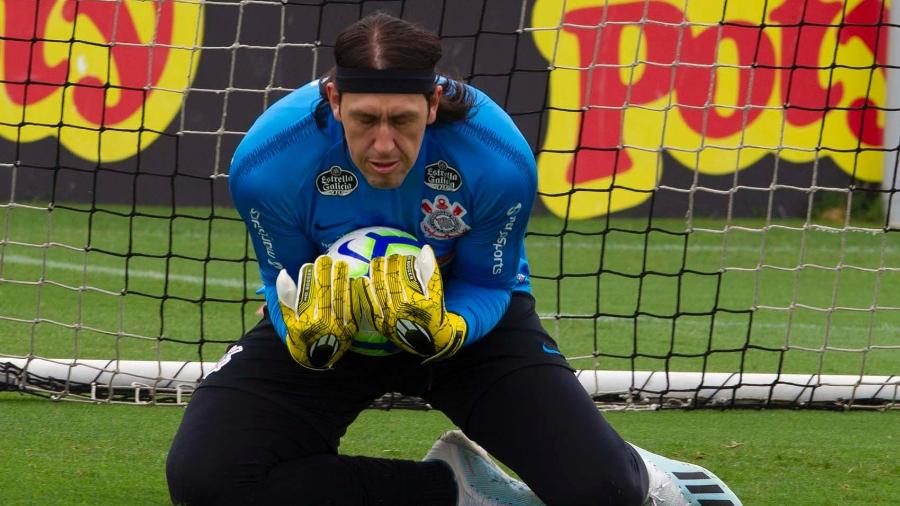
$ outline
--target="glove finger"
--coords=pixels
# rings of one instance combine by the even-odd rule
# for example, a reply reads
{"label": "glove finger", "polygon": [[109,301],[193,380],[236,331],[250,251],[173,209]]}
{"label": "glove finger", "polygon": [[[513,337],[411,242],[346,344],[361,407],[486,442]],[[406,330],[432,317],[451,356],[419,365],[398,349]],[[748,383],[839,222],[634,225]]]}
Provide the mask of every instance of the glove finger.
{"label": "glove finger", "polygon": [[347,263],[339,260],[333,263],[332,270],[332,305],[335,319],[341,327],[355,326],[355,320],[352,313],[351,306],[351,285],[349,277],[349,267]]}
{"label": "glove finger", "polygon": [[310,263],[306,263],[301,268],[298,275],[298,288],[292,308],[299,314],[307,312],[311,307],[315,300],[317,289],[315,279],[315,266]]}
{"label": "glove finger", "polygon": [[292,311],[296,312],[298,292],[297,285],[284,268],[279,273],[279,274],[276,280],[276,290],[279,301],[281,305],[286,307]]}
{"label": "glove finger", "polygon": [[316,310],[314,314],[315,318],[330,321],[332,313],[332,292],[331,288],[332,276],[332,266],[333,262],[332,258],[326,255],[320,255],[315,262],[315,283],[317,291],[315,295]]}
{"label": "glove finger", "polygon": [[353,295],[352,303],[353,305],[352,310],[358,325],[362,325],[364,321],[368,321],[374,329],[380,329],[384,319],[383,313],[383,309],[377,297],[371,280],[366,277],[360,277],[351,280]]}
{"label": "glove finger", "polygon": [[402,258],[403,269],[400,274],[402,281],[402,286],[405,288],[410,288],[422,297],[427,299],[427,291],[421,280],[426,278],[420,278],[417,272],[417,257],[413,255],[408,255]]}
{"label": "glove finger", "polygon": [[423,287],[425,297],[431,297],[429,295],[434,276],[440,280],[440,270],[437,266],[437,262],[435,254],[431,246],[426,244],[418,255],[414,257],[415,259],[414,269]]}
{"label": "glove finger", "polygon": [[439,301],[443,305],[443,289],[441,272],[439,267],[433,250],[429,245],[425,245],[417,259],[417,270],[420,274],[422,282],[426,287],[428,298]]}
{"label": "glove finger", "polygon": [[400,304],[406,301],[406,296],[402,284],[400,271],[405,257],[397,254],[393,254],[387,257],[386,277],[387,291],[390,298],[390,304],[395,308],[399,308]]}
{"label": "glove finger", "polygon": [[378,302],[382,307],[389,303],[386,275],[385,271],[386,267],[385,257],[376,257],[371,260],[369,277],[371,281],[371,285],[374,290],[373,294]]}

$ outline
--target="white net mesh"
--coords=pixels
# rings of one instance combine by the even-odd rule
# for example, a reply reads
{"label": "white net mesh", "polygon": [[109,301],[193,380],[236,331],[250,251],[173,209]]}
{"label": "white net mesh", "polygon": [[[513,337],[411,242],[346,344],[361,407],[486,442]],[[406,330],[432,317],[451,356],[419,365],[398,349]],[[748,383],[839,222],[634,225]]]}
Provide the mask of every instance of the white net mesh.
{"label": "white net mesh", "polygon": [[896,198],[898,140],[889,132],[899,108],[887,106],[897,67],[888,63],[887,43],[900,32],[887,2],[794,0],[760,2],[667,0],[643,1],[206,1],[19,0],[2,4],[0,16],[0,298],[0,376],[7,387],[75,399],[179,401],[235,340],[258,321],[258,276],[251,246],[227,193],[228,166],[235,147],[256,117],[279,98],[331,68],[334,36],[348,23],[379,8],[438,31],[446,45],[442,70],[480,87],[506,108],[531,144],[538,159],[539,199],[527,243],[539,313],[597,399],[641,405],[765,404],[896,407],[900,315],[900,238],[882,209]]}

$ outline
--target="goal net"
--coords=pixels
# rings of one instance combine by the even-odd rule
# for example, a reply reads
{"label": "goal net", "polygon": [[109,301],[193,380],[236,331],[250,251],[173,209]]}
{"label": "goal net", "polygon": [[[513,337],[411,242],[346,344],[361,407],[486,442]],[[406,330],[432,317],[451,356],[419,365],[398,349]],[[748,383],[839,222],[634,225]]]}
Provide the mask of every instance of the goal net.
{"label": "goal net", "polygon": [[258,269],[244,225],[231,206],[227,189],[229,159],[253,120],[275,101],[331,68],[335,33],[363,15],[379,9],[418,22],[440,34],[446,51],[440,70],[483,89],[507,110],[532,145],[538,162],[538,200],[526,239],[539,313],[597,401],[641,407],[761,405],[897,408],[900,383],[900,184],[897,168],[900,139],[900,23],[888,0],[528,0],[381,1],[327,0],[0,0],[0,388],[75,400],[118,402],[183,402],[234,341],[259,320]]}

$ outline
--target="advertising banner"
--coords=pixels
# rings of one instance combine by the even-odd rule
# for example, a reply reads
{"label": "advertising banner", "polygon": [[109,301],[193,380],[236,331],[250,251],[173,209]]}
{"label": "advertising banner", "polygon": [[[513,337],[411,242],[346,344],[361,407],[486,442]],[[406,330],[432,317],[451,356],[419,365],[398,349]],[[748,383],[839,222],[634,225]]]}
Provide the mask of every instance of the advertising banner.
{"label": "advertising banner", "polygon": [[[390,3],[395,12],[439,32],[446,43],[442,70],[482,88],[507,109],[533,147],[538,160],[540,209],[561,217],[584,219],[615,213],[683,216],[688,209],[697,214],[757,216],[769,209],[777,216],[802,216],[807,212],[809,191],[819,188],[878,188],[883,172],[889,2],[876,0],[707,0],[611,0],[459,1],[439,3],[410,0]],[[188,206],[228,206],[227,173],[232,152],[255,118],[274,101],[331,68],[331,45],[338,30],[385,2],[202,2],[198,0],[0,0],[0,200]]]}

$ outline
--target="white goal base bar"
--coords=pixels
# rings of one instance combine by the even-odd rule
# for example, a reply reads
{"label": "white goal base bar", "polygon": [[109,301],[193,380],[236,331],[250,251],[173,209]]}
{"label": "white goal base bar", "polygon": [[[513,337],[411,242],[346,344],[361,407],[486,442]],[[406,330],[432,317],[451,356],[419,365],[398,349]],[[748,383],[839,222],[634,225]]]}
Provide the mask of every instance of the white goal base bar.
{"label": "white goal base bar", "polygon": [[739,373],[581,370],[577,374],[586,391],[596,399],[624,397],[628,404],[669,403],[682,407],[699,406],[729,406],[771,404],[787,404],[799,407],[813,405],[897,407],[900,390],[900,376]]}
{"label": "white goal base bar", "polygon": [[[587,392],[599,402],[637,407],[654,408],[668,404],[683,407],[691,406],[789,404],[796,406],[819,404],[834,406],[870,406],[882,408],[900,408],[900,376],[737,373],[581,370],[576,374]],[[106,401],[114,390],[121,395],[131,391],[135,403],[145,403],[159,395],[174,396],[175,404],[183,404],[202,378],[215,371],[216,362],[76,360],[13,357],[0,355],[0,383],[6,383],[9,389],[41,392],[57,397],[62,397],[77,390],[84,400]]]}

